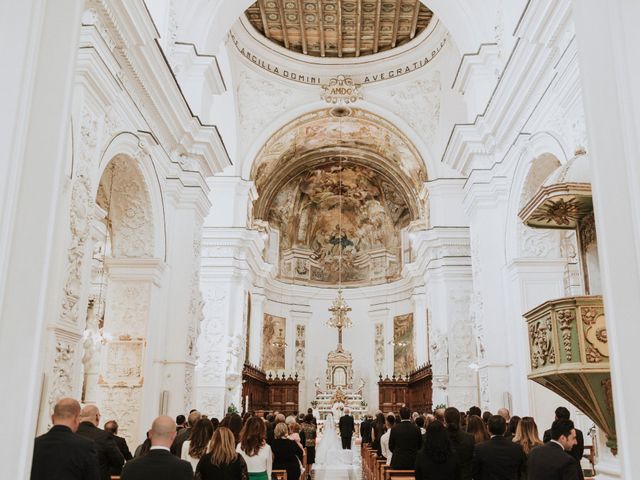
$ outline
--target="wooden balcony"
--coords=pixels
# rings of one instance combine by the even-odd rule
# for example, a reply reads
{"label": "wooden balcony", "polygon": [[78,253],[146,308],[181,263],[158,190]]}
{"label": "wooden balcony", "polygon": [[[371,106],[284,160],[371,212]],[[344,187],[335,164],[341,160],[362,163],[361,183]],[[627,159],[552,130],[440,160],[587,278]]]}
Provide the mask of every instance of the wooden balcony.
{"label": "wooden balcony", "polygon": [[616,448],[615,422],[609,360],[609,352],[604,308],[601,296],[580,296],[563,298],[546,302],[524,314],[528,327],[531,372],[529,378],[557,393],[590,417],[607,435],[609,445],[612,450]]}

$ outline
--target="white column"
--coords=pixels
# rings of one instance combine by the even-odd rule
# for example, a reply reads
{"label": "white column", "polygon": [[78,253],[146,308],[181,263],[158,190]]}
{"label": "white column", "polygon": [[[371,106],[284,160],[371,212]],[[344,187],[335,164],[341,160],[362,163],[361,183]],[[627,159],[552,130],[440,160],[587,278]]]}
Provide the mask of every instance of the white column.
{"label": "white column", "polygon": [[[604,301],[611,349],[611,361],[618,446],[623,478],[634,478],[640,470],[640,438],[637,433],[640,417],[637,400],[640,395],[640,384],[637,380],[638,340],[640,336],[640,323],[636,320],[640,307],[640,195],[640,174],[638,163],[640,156],[640,143],[638,132],[640,121],[640,101],[637,87],[640,83],[640,60],[636,49],[640,42],[640,32],[636,24],[640,14],[640,3],[631,1],[609,1],[605,10],[597,0],[580,0],[573,3],[588,134],[592,173],[592,183]],[[601,478],[614,478],[618,476],[614,462],[599,466],[608,473]],[[593,8],[599,8],[600,15],[593,17]]]}
{"label": "white column", "polygon": [[264,305],[266,298],[262,289],[254,291],[251,297],[251,320],[249,354],[249,362],[254,365],[259,367],[261,362],[262,346],[262,338],[264,315]]}
{"label": "white column", "polygon": [[162,288],[162,283],[165,266],[163,260],[150,258],[108,258],[105,263],[108,276],[103,334],[106,342],[103,348],[100,368],[101,412],[105,420],[117,420],[120,426],[119,434],[127,439],[128,443],[134,445],[142,441],[152,421],[159,413],[161,382],[161,365],[158,359],[165,337],[165,332],[162,328],[162,312],[166,311],[166,295]]}
{"label": "white column", "polygon": [[414,326],[414,346],[417,366],[419,367],[427,363],[428,353],[428,346],[427,342],[428,338],[427,329],[427,297],[423,288],[415,288],[412,295]]}
{"label": "white column", "polygon": [[[0,96],[3,106],[0,112],[0,156],[3,160],[0,164],[0,286],[0,359],[3,371],[3,383],[11,386],[11,394],[2,396],[0,412],[3,425],[11,432],[21,432],[16,438],[3,437],[0,441],[0,458],[4,466],[3,477],[15,479],[28,478],[42,382],[42,354],[46,295],[49,284],[51,258],[60,255],[62,251],[52,251],[55,214],[60,196],[60,181],[64,164],[80,18],[84,2],[76,0],[44,1],[26,0],[4,3],[0,32],[0,41],[6,46],[4,62],[12,67],[4,70]],[[41,415],[48,416],[51,412],[45,411]]]}

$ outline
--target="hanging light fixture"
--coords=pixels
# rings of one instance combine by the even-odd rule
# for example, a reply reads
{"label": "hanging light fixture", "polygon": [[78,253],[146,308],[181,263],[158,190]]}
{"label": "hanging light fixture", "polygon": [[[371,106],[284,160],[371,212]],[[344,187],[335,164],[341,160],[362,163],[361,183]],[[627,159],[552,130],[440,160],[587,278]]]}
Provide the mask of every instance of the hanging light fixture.
{"label": "hanging light fixture", "polygon": [[278,334],[273,340],[271,344],[275,347],[278,348],[286,348],[288,345],[285,340],[282,327],[278,330]]}
{"label": "hanging light fixture", "polygon": [[328,321],[329,326],[338,329],[338,344],[337,351],[342,351],[342,333],[344,328],[348,328],[353,325],[351,320],[348,316],[348,312],[352,310],[346,303],[343,296],[341,283],[342,277],[343,244],[342,215],[342,156],[340,148],[342,147],[342,117],[339,117],[339,147],[338,151],[339,167],[338,173],[339,179],[339,208],[338,237],[339,245],[338,270],[338,290],[337,295],[332,305],[328,310],[332,314]]}

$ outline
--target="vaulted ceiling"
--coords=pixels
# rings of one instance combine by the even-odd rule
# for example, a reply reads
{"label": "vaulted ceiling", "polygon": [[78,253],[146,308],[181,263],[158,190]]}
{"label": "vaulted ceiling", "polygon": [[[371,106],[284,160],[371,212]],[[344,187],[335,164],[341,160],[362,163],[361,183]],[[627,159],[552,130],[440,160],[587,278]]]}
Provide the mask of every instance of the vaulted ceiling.
{"label": "vaulted ceiling", "polygon": [[427,27],[434,14],[418,0],[259,0],[245,11],[249,22],[263,35],[274,42],[292,51],[318,57],[358,57],[385,51],[407,43]]}

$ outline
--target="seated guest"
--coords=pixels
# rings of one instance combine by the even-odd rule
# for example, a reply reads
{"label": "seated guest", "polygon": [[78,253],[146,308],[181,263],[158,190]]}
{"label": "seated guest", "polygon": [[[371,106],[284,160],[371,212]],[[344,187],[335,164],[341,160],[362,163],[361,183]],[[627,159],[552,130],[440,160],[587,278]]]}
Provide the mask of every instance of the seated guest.
{"label": "seated guest", "polygon": [[374,421],[371,428],[371,448],[375,450],[379,454],[377,455],[382,455],[380,440],[386,431],[386,425],[385,416],[380,412],[378,412]]}
{"label": "seated guest", "polygon": [[461,480],[461,468],[459,459],[457,455],[453,450],[448,435],[444,426],[441,422],[437,421],[430,424],[426,433],[424,446],[417,455],[415,465],[415,476],[416,480]]}
{"label": "seated guest", "polygon": [[419,428],[410,421],[410,410],[406,406],[400,408],[400,414],[401,422],[393,427],[390,434],[389,441],[389,449],[392,453],[392,458],[390,464],[392,469],[401,470],[405,469],[409,470],[415,467],[416,456],[418,451],[421,447],[422,439]]}
{"label": "seated guest", "polygon": [[97,449],[100,472],[100,479],[105,480],[110,479],[112,469],[121,470],[125,460],[116,443],[111,433],[98,428],[100,417],[100,413],[98,409],[95,405],[86,405],[82,410],[80,416],[80,424],[77,431],[77,434],[94,441]]}
{"label": "seated guest", "polygon": [[460,413],[455,407],[450,407],[445,410],[445,426],[448,433],[452,449],[457,455],[460,464],[461,476],[461,480],[472,480],[472,460],[475,447],[475,442],[472,435],[463,431],[460,424]]}
{"label": "seated guest", "polygon": [[528,462],[528,480],[583,480],[582,470],[579,464],[576,460],[570,453],[577,442],[576,437],[576,433],[573,422],[567,419],[561,419],[554,422],[551,429],[551,440],[545,444],[532,449],[529,455]]}
{"label": "seated guest", "polygon": [[504,437],[506,429],[506,423],[504,418],[498,415],[494,415],[489,418],[488,425],[489,432],[491,436],[490,440],[480,443],[475,446],[474,455],[472,463],[472,474],[474,480],[492,480],[496,479],[511,480],[519,480],[525,459],[523,450],[520,446]]}
{"label": "seated guest", "polygon": [[172,454],[178,457],[182,456],[181,455],[182,449],[182,444],[187,440],[189,440],[191,433],[191,431],[196,422],[201,419],[201,414],[196,410],[192,410],[189,415],[187,419],[187,428],[182,429],[176,436],[172,445],[170,449]]}
{"label": "seated guest", "polygon": [[266,442],[266,429],[264,421],[257,417],[252,417],[247,421],[242,430],[240,436],[240,442],[237,446],[236,450],[244,459],[247,465],[250,480],[270,480],[272,471],[273,457],[271,448]]}
{"label": "seated guest", "polygon": [[[117,436],[119,426],[115,420],[112,420],[105,423],[103,427],[105,431],[110,432],[113,436],[115,442],[123,456],[125,460],[125,462],[131,460],[133,457],[130,451],[125,438]],[[123,468],[112,468],[111,473],[112,476],[118,476]]]}
{"label": "seated guest", "polygon": [[[527,460],[529,455],[533,448],[543,444],[539,438],[537,426],[533,418],[531,417],[523,417],[518,423],[514,436],[512,441],[520,445],[522,448],[525,455],[525,462],[521,476],[521,480],[527,480],[528,477],[527,472]],[[512,417],[512,419],[518,417]]]}
{"label": "seated guest", "polygon": [[314,421],[315,420],[312,414],[308,412],[302,425],[302,432],[304,435],[304,443],[307,453],[307,461],[306,473],[309,478],[312,466],[315,462],[315,452],[317,431],[317,427]]}
{"label": "seated guest", "polygon": [[76,400],[69,398],[63,398],[55,404],[52,419],[53,427],[46,433],[35,439],[31,470],[31,480],[81,480],[90,479],[95,480],[100,478],[97,453],[94,442],[76,434],[80,421],[81,406]]}
{"label": "seated guest", "polygon": [[393,414],[389,414],[386,419],[386,427],[387,429],[380,439],[380,444],[382,455],[386,460],[386,465],[390,465],[392,456],[392,453],[389,449],[389,439],[391,432],[391,430],[394,426],[396,422],[396,418]]}
{"label": "seated guest", "polygon": [[181,458],[190,462],[194,471],[201,457],[207,452],[213,433],[213,423],[208,419],[202,418],[196,422],[192,430],[190,440],[185,441],[182,446]]}
{"label": "seated guest", "polygon": [[289,438],[288,429],[285,423],[277,423],[274,429],[274,440],[271,445],[273,456],[273,469],[287,471],[287,478],[299,479],[301,474],[301,466],[303,459],[303,452],[298,446],[295,441]]}
{"label": "seated guest", "polygon": [[485,425],[481,418],[475,415],[468,416],[467,425],[467,433],[471,434],[474,439],[474,443],[477,445],[488,440],[489,439],[489,435]]}
{"label": "seated guest", "polygon": [[175,423],[171,417],[161,415],[154,420],[149,433],[149,439],[151,444],[150,451],[146,455],[138,457],[126,463],[122,471],[121,480],[193,480],[193,470],[188,462],[180,459],[171,454],[170,448],[176,438]]}
{"label": "seated guest", "polygon": [[236,452],[236,446],[233,434],[227,427],[219,427],[214,431],[209,448],[209,452],[202,456],[196,468],[195,475],[200,480],[245,480],[249,478],[246,463],[241,455]]}
{"label": "seated guest", "polygon": [[[576,444],[574,445],[569,453],[578,462],[580,462],[583,456],[584,452],[584,437],[582,431],[578,429],[575,429],[576,435]],[[555,409],[555,420],[570,420],[570,413],[568,409],[562,406]],[[552,438],[552,429],[544,431],[543,440],[544,443],[548,443]]]}

